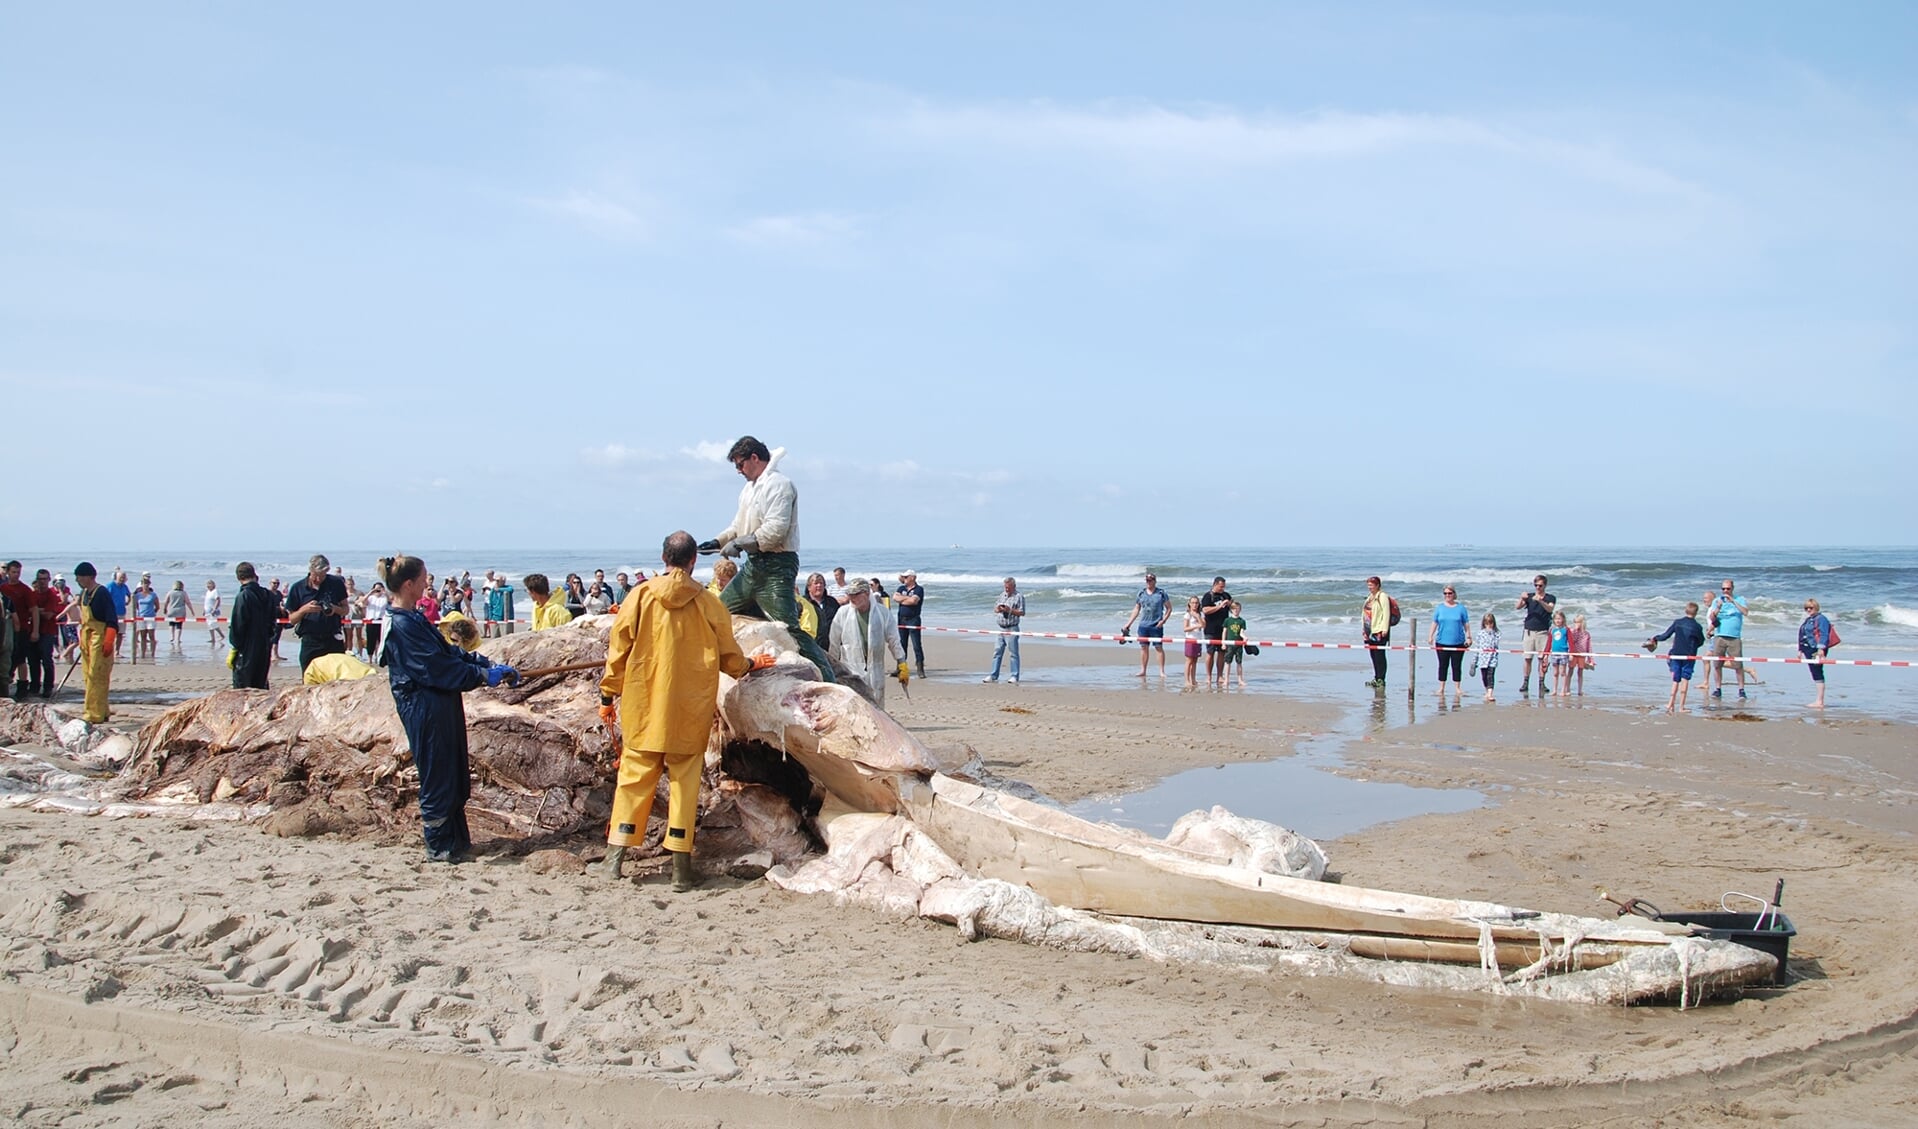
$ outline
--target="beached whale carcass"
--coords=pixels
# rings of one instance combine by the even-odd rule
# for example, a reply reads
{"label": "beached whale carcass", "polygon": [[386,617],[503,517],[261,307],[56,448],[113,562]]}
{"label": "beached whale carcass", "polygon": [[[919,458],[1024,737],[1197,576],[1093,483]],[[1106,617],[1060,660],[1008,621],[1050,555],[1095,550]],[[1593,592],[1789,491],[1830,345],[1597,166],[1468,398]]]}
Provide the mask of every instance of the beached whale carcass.
{"label": "beached whale carcass", "polygon": [[[380,674],[357,680],[262,691],[223,690],[174,707],[143,727],[120,777],[94,801],[123,811],[145,806],[239,805],[277,834],[368,834],[401,842],[418,838],[417,781],[386,678]],[[610,809],[610,784],[618,764],[615,742],[598,720],[597,674],[590,670],[534,677],[516,688],[476,691],[465,698],[473,782],[467,816],[481,837],[538,843],[603,832]],[[815,850],[816,844],[798,831],[799,817],[787,799],[762,784],[728,780],[715,759],[702,798],[702,841],[715,851],[765,848],[780,860]],[[511,636],[484,643],[485,652],[526,670],[604,662],[609,617],[590,617],[566,628]]]}
{"label": "beached whale carcass", "polygon": [[940,758],[889,717],[843,688],[812,682],[778,626],[748,621],[737,628],[744,650],[771,648],[785,656],[772,670],[721,688],[728,745],[758,744],[798,761],[827,793],[811,823],[829,848],[824,856],[774,868],[767,879],[783,887],[952,922],[971,936],[1001,936],[1060,947],[1364,977],[1403,984],[1481,989],[1584,1002],[1695,1001],[1770,979],[1775,958],[1731,943],[1694,937],[1683,927],[1641,920],[1605,920],[1324,883],[1324,854],[1284,829],[1217,809],[1185,817],[1165,840],[1070,815],[1019,784],[985,780],[979,766]]}
{"label": "beached whale carcass", "polygon": [[[1456,987],[1611,1003],[1696,999],[1769,978],[1774,958],[1733,944],[1689,937],[1681,927],[1544,914],[1506,906],[1356,888],[1317,881],[1324,861],[1282,830],[1217,811],[1184,820],[1175,842],[1074,818],[1017,784],[990,780],[962,754],[933,751],[849,687],[818,682],[781,627],[742,618],[735,626],[743,650],[780,657],[772,669],[723,683],[709,760],[710,802],[702,804],[701,854],[748,839],[774,847],[770,881],[787,888],[949,921],[966,932],[1065,947]],[[228,691],[172,710],[145,729],[122,783],[136,797],[190,788],[202,801],[236,797],[269,804],[292,832],[370,825],[412,831],[405,753],[382,677],[359,683],[261,694]],[[517,690],[469,696],[476,827],[523,837],[602,829],[612,773],[613,743],[594,716],[596,678],[590,672],[534,680]],[[603,657],[606,623],[592,622],[489,642],[487,652],[525,669]]]}

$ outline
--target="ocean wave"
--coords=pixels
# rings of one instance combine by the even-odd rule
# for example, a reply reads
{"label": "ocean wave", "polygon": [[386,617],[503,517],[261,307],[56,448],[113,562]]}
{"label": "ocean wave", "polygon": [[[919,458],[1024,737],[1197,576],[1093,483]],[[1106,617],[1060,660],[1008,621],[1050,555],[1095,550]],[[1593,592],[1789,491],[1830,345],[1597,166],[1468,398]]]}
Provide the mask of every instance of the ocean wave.
{"label": "ocean wave", "polygon": [[1396,572],[1381,574],[1381,579],[1387,584],[1431,585],[1458,584],[1510,584],[1528,586],[1541,571],[1554,581],[1591,577],[1593,571],[1585,566],[1570,566],[1558,570],[1506,569],[1479,567],[1467,567],[1445,572]]}
{"label": "ocean wave", "polygon": [[1843,570],[1845,566],[1833,564],[1815,564],[1811,566],[1813,572],[1830,572]]}
{"label": "ocean wave", "polygon": [[[927,572],[919,574],[918,579],[921,586],[929,588],[941,585],[953,586],[972,585],[983,585],[1000,586],[1007,574],[1003,573],[994,575],[978,574],[953,574]],[[1022,586],[1031,586],[1034,581],[1019,577],[1017,573],[1011,573]]]}
{"label": "ocean wave", "polygon": [[1090,598],[1109,599],[1113,598],[1113,593],[1109,591],[1088,591],[1069,587],[1060,589],[1056,593],[1057,597],[1065,599],[1086,599]]}
{"label": "ocean wave", "polygon": [[1052,574],[1058,577],[1098,581],[1103,580],[1135,580],[1141,578],[1148,569],[1146,565],[1114,564],[1094,564],[1062,563],[1055,567]]}
{"label": "ocean wave", "polygon": [[1872,609],[1866,616],[1867,622],[1872,622],[1909,628],[1918,628],[1918,611],[1897,607],[1888,603],[1880,607]]}

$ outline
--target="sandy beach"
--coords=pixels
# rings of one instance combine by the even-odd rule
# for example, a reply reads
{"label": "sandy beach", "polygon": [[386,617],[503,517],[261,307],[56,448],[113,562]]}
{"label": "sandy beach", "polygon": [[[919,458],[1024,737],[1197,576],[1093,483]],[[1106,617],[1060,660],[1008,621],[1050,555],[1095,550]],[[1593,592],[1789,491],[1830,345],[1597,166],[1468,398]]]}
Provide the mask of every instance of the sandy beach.
{"label": "sandy beach", "polygon": [[[1476,810],[1404,819],[1324,842],[1338,881],[1595,914],[1597,886],[1673,908],[1712,908],[1727,889],[1767,893],[1781,876],[1795,926],[1790,985],[1704,1008],[1605,1009],[1058,952],[987,939],[715,874],[694,894],[671,895],[653,859],[636,885],[577,873],[577,859],[495,843],[458,869],[425,866],[416,843],[274,838],[249,825],[162,818],[115,820],[1,809],[0,1117],[19,1124],[364,1124],[977,1125],[997,1124],[1406,1125],[1885,1125],[1918,1123],[1918,957],[1909,928],[1918,917],[1918,770],[1911,727],[1861,718],[1809,721],[1781,710],[1692,716],[1564,701],[1425,712],[1416,724],[1369,723],[1365,703],[1294,702],[1273,694],[1181,694],[1158,686],[1117,690],[1048,685],[1042,672],[1063,650],[1030,647],[1025,685],[981,686],[986,647],[943,643],[931,677],[887,698],[890,712],[929,745],[971,745],[993,769],[1068,802],[1136,790],[1186,768],[1282,760],[1341,731],[1344,776],[1483,793]],[[115,722],[132,724],[226,679],[212,663],[117,668]],[[1136,664],[1136,653],[1114,647],[1072,651],[1072,663]]]}

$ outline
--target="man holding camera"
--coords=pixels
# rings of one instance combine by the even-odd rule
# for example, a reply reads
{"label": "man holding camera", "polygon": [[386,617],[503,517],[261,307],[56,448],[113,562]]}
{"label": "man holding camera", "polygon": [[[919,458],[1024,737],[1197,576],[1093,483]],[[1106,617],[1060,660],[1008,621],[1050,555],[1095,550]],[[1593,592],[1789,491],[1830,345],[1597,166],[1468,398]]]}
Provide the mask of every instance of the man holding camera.
{"label": "man holding camera", "polygon": [[697,546],[700,553],[717,552],[728,558],[746,557],[740,571],[719,595],[728,612],[773,620],[785,626],[803,654],[817,667],[824,681],[836,682],[830,660],[817,641],[800,627],[795,590],[798,566],[799,535],[796,488],[789,478],[773,468],[785,451],[773,452],[753,436],[743,436],[729,450],[727,458],[746,481],[734,520],[719,535]]}
{"label": "man holding camera", "polygon": [[1742,623],[1749,609],[1747,601],[1734,595],[1734,581],[1728,578],[1722,582],[1720,593],[1715,595],[1707,607],[1708,619],[1712,627],[1711,640],[1711,655],[1713,660],[1706,668],[1706,680],[1710,685],[1710,695],[1714,700],[1722,697],[1724,667],[1728,662],[1737,674],[1738,698],[1746,698],[1746,673],[1742,660]]}
{"label": "man holding camera", "polygon": [[1018,592],[1015,578],[1007,577],[1004,581],[1003,593],[995,605],[996,624],[999,630],[995,645],[991,673],[981,681],[994,684],[999,681],[1003,658],[1009,649],[1011,658],[1009,683],[1017,686],[1020,680],[1019,630],[1026,611],[1025,596]]}
{"label": "man holding camera", "polygon": [[1534,577],[1534,591],[1522,594],[1514,608],[1525,613],[1523,628],[1523,671],[1520,695],[1528,694],[1534,657],[1538,659],[1539,685],[1540,696],[1550,695],[1547,676],[1553,615],[1556,609],[1556,597],[1547,591],[1547,577],[1541,574]]}
{"label": "man holding camera", "polygon": [[343,578],[330,572],[330,562],[324,554],[316,554],[310,559],[308,575],[295,583],[288,591],[285,602],[289,622],[300,640],[299,664],[303,673],[313,660],[324,655],[345,653],[343,620],[350,610]]}

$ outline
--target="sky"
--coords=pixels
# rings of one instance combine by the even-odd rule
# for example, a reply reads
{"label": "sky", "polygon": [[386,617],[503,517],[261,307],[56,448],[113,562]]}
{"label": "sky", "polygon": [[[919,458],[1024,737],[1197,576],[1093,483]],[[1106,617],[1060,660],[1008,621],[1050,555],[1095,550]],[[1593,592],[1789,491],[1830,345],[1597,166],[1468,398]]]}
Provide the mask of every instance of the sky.
{"label": "sky", "polygon": [[16,546],[648,545],[672,527],[710,536],[730,519],[741,482],[722,454],[745,433],[784,449],[810,545],[1918,544],[1910,462],[1918,346],[1918,6],[1907,4],[602,4],[50,5],[0,0],[0,383],[11,440],[0,527]]}

